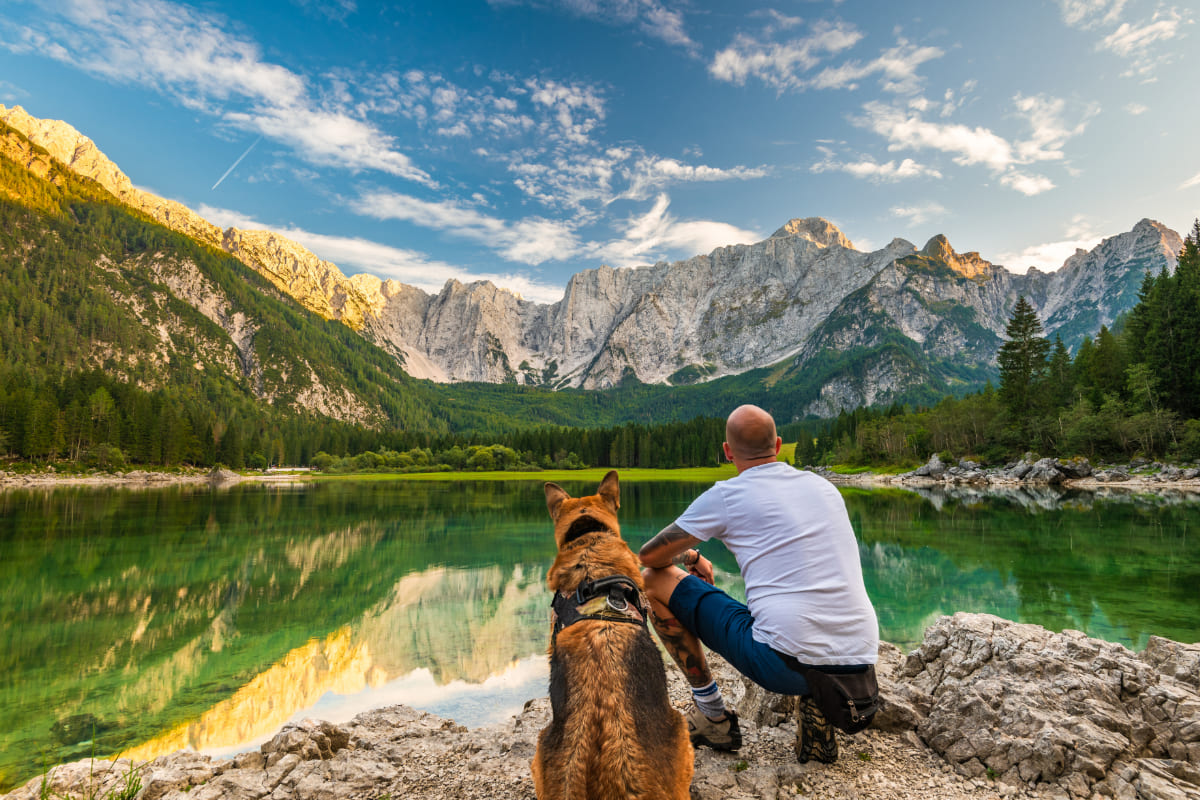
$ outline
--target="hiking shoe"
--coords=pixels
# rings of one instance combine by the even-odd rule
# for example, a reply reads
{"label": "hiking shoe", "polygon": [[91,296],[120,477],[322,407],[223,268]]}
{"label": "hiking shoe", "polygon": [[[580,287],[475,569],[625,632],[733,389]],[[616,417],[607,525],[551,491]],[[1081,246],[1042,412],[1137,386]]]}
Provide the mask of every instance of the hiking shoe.
{"label": "hiking shoe", "polygon": [[834,763],[838,757],[838,747],[834,729],[815,702],[813,696],[803,696],[798,699],[798,713],[795,751],[799,764],[814,760],[824,763]]}
{"label": "hiking shoe", "polygon": [[737,751],[742,745],[742,737],[736,712],[726,709],[726,719],[719,722],[714,722],[704,715],[697,707],[693,706],[686,716],[689,735],[694,746],[702,745],[716,750],[729,751]]}

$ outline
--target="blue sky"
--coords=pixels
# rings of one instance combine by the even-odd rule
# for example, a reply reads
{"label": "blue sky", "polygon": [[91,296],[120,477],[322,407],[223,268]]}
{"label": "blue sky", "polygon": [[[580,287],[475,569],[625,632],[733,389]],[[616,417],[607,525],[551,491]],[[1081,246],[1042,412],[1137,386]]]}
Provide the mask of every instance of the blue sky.
{"label": "blue sky", "polygon": [[448,279],[487,278],[540,302],[554,302],[572,273],[602,264],[633,266],[689,257],[728,243],[760,241],[792,217],[821,216],[835,222],[860,250],[880,248],[898,235],[920,245],[935,234],[1015,270],[1057,267],[1069,255],[1150,216],[1184,233],[1200,210],[1197,9],[1194,3],[1151,0],[1046,0],[1042,2],[810,2],[803,0],[457,0],[381,4],[358,0],[204,0],[5,0],[0,7],[0,101],[40,117],[66,120],[92,139],[140,187],[186,204],[218,224],[279,230],[350,273],[368,272],[435,291]]}

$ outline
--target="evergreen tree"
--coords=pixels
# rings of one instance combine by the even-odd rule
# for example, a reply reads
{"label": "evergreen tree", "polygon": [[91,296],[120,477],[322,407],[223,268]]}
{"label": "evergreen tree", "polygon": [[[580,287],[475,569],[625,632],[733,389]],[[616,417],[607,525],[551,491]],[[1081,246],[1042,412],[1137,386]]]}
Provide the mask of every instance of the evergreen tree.
{"label": "evergreen tree", "polygon": [[1007,341],[1001,346],[997,358],[1001,377],[1000,396],[1005,406],[1015,419],[1024,420],[1028,415],[1037,390],[1045,377],[1047,369],[1047,356],[1051,344],[1041,335],[1043,328],[1032,307],[1022,295],[1018,299],[1006,328]]}

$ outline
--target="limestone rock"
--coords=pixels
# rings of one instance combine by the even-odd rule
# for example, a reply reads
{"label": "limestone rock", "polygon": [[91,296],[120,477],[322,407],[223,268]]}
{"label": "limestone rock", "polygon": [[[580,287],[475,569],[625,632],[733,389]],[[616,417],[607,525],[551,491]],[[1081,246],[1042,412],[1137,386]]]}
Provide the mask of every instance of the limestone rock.
{"label": "limestone rock", "polygon": [[1166,780],[1160,770],[1148,768],[1145,759],[1174,759],[1190,763],[1189,770],[1176,770],[1169,779],[1180,793],[1200,792],[1200,783],[1191,778],[1200,762],[1200,698],[1194,681],[1176,678],[1196,667],[1200,646],[1158,642],[1150,653],[1136,654],[1117,644],[1092,639],[1074,630],[1055,634],[1038,626],[1013,623],[987,615],[962,613],[936,621],[926,632],[922,646],[910,656],[901,674],[914,690],[927,694],[932,704],[918,727],[919,736],[961,773],[972,778],[992,777],[1011,785],[1057,784],[1074,797],[1089,797],[1095,786],[1118,774],[1125,783]]}
{"label": "limestone rock", "polygon": [[[791,220],[763,242],[721,248],[683,261],[616,270],[603,266],[575,274],[557,304],[536,304],[486,282],[448,282],[437,294],[364,275],[348,278],[334,265],[278,233],[218,228],[179,204],[141,191],[89,140],[65,122],[35,119],[22,109],[0,107],[0,116],[65,166],[100,183],[117,198],[171,228],[229,252],[312,311],[343,322],[396,357],[413,376],[441,381],[485,381],[599,389],[633,378],[646,383],[687,384],[790,361],[792,370],[802,370],[829,352],[862,353],[862,362],[827,376],[803,412],[827,417],[847,408],[886,403],[916,385],[951,379],[894,346],[898,336],[932,363],[990,369],[1017,296],[1028,297],[1049,335],[1061,334],[1069,347],[1134,305],[1144,272],[1173,269],[1182,241],[1178,234],[1149,219],[1068,260],[1059,271],[1015,274],[972,253],[956,253],[944,236],[935,236],[920,252],[901,238],[872,253],[859,252],[833,224],[818,217]],[[33,151],[18,159],[40,174],[50,174],[55,166]],[[339,405],[314,390],[313,410],[336,410]],[[976,476],[955,475],[967,483]]]}
{"label": "limestone rock", "polygon": [[[884,704],[872,727],[851,737],[837,733],[841,756],[835,764],[797,764],[791,751],[796,729],[791,698],[767,693],[749,684],[718,657],[710,663],[728,701],[739,709],[745,742],[738,754],[697,749],[692,797],[776,799],[795,796],[884,800],[988,798],[1196,798],[1200,792],[1200,647],[1153,638],[1142,654],[1071,631],[1056,633],[978,613],[941,618],[928,628],[921,646],[907,657],[892,645],[881,644],[877,668]],[[103,797],[140,782],[140,800],[284,800],[351,800],[374,797],[528,800],[534,796],[529,768],[539,733],[549,721],[549,702],[545,697],[532,700],[508,722],[469,731],[451,721],[399,705],[370,711],[345,724],[309,721],[287,726],[259,749],[226,761],[183,751],[148,762],[79,762],[55,768],[6,796],[3,800],[35,800],[43,796]],[[689,702],[689,688],[676,669],[667,671],[672,704],[683,710]]]}

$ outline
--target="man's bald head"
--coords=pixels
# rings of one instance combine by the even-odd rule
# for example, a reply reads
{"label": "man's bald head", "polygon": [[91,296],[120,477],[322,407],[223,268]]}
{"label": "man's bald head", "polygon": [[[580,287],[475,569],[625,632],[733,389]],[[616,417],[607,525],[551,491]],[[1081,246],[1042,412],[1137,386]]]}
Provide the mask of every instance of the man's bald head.
{"label": "man's bald head", "polygon": [[726,442],[734,458],[745,461],[775,457],[778,451],[777,447],[778,439],[774,420],[768,412],[756,406],[747,404],[738,407],[727,417],[726,432]]}

